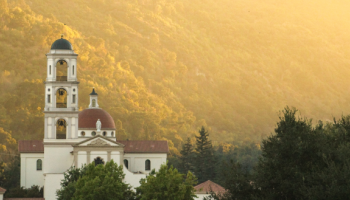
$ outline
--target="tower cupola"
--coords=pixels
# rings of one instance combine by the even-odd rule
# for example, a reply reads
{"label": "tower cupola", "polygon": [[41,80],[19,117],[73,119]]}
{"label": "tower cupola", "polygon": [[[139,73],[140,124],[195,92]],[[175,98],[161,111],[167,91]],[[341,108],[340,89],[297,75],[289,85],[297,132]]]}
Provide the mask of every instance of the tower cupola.
{"label": "tower cupola", "polygon": [[98,101],[98,94],[96,93],[94,87],[92,91],[90,94],[90,101],[89,108],[99,108]]}

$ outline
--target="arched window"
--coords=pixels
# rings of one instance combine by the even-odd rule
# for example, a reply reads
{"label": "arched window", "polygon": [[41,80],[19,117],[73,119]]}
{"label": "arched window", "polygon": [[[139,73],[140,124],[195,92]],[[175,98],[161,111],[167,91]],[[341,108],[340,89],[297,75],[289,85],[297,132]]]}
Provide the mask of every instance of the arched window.
{"label": "arched window", "polygon": [[83,130],[81,133],[81,136],[85,136],[85,132]]}
{"label": "arched window", "polygon": [[56,108],[67,108],[67,91],[65,89],[61,88],[57,90],[56,95]]}
{"label": "arched window", "polygon": [[94,99],[92,99],[92,107],[96,107],[96,100]]}
{"label": "arched window", "polygon": [[68,66],[66,61],[62,60],[61,60],[56,63],[56,81],[67,81],[67,70]]}
{"label": "arched window", "polygon": [[38,171],[41,170],[42,170],[42,160],[40,159],[38,159],[36,163],[36,167]]}
{"label": "arched window", "polygon": [[58,121],[57,119],[56,128],[56,139],[66,139],[66,121],[63,119],[59,119]]}
{"label": "arched window", "polygon": [[104,161],[99,157],[98,157],[94,159],[95,165],[96,166],[100,164],[104,164]]}
{"label": "arched window", "polygon": [[73,64],[72,71],[73,73],[72,74],[74,75],[74,66]]}
{"label": "arched window", "polygon": [[49,75],[51,75],[51,64],[49,67]]}
{"label": "arched window", "polygon": [[114,132],[112,130],[111,135],[113,138],[114,136]]}
{"label": "arched window", "polygon": [[97,135],[96,134],[96,132],[94,131],[90,134],[93,136]]}
{"label": "arched window", "polygon": [[145,170],[150,170],[151,168],[151,161],[147,159],[145,162]]}
{"label": "arched window", "polygon": [[128,160],[126,159],[124,159],[124,164],[127,169],[128,169]]}

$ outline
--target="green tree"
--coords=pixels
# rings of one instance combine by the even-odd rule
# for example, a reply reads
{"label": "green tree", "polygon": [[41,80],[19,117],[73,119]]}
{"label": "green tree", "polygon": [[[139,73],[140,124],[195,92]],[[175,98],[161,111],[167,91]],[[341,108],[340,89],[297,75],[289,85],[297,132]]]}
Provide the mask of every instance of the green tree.
{"label": "green tree", "polygon": [[300,187],[305,184],[305,180],[313,167],[319,167],[323,168],[322,158],[317,155],[317,137],[312,127],[311,121],[306,119],[296,117],[296,109],[291,109],[287,107],[283,111],[279,121],[275,130],[275,134],[263,141],[262,152],[262,156],[256,168],[256,176],[254,182],[258,188],[261,188],[263,198],[274,199],[302,199],[303,195],[300,191]]}
{"label": "green tree", "polygon": [[186,173],[189,171],[192,171],[193,173],[194,168],[193,164],[194,160],[194,148],[191,142],[190,138],[188,138],[186,143],[182,146],[182,150],[180,151],[181,155],[180,160],[179,158],[180,170],[181,172]]}
{"label": "green tree", "polygon": [[5,193],[5,197],[8,198],[38,198],[43,197],[43,187],[40,187],[36,185],[34,185],[29,188],[19,187],[8,189],[9,190]]}
{"label": "green tree", "polygon": [[208,180],[214,180],[215,176],[215,172],[214,168],[215,162],[215,158],[213,153],[213,149],[211,141],[209,139],[209,135],[207,131],[206,131],[204,127],[202,127],[199,131],[200,135],[196,137],[196,146],[195,151],[196,149],[195,158],[195,174],[198,178],[198,182],[201,183]]}
{"label": "green tree", "polygon": [[122,166],[118,166],[113,160],[104,165],[100,164],[96,166],[94,162],[90,164],[85,166],[81,169],[74,169],[72,168],[65,173],[65,179],[61,182],[62,189],[57,192],[59,199],[85,200],[104,199],[108,200],[117,199],[123,200],[134,199],[134,193],[129,185],[123,182],[124,177],[123,170]]}
{"label": "green tree", "polygon": [[162,165],[158,172],[152,171],[145,179],[141,179],[140,182],[141,185],[136,189],[137,193],[137,199],[142,200],[161,200],[165,199],[170,200],[191,200],[196,196],[194,193],[194,185],[197,184],[196,177],[190,172],[188,172],[184,180],[185,175],[180,173],[172,166],[168,167],[167,165]]}
{"label": "green tree", "polygon": [[84,175],[86,170],[86,166],[81,167],[83,168],[78,168],[72,167],[64,173],[64,178],[61,182],[61,189],[57,191],[57,194],[58,200],[61,200],[72,199],[76,190],[76,184],[79,178],[80,178]]}
{"label": "green tree", "polygon": [[227,191],[224,193],[217,193],[211,192],[210,196],[205,199],[207,200],[237,200],[235,199],[244,200],[248,200],[252,198],[257,192],[254,188],[252,184],[252,176],[249,172],[248,168],[242,166],[242,165],[231,160],[230,162],[223,164],[222,169],[226,170],[221,170],[222,176],[224,180],[224,187]]}
{"label": "green tree", "polygon": [[9,190],[15,188],[19,188],[20,186],[20,161],[19,156],[12,156],[12,158],[8,163],[0,162],[0,186]]}

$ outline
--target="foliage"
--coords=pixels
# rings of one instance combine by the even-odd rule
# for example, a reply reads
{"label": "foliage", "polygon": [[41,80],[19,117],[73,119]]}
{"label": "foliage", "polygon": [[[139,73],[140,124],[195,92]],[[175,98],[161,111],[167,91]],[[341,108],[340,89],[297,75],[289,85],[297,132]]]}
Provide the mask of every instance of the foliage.
{"label": "foliage", "polygon": [[[350,108],[348,104],[350,100],[343,92],[348,90],[350,69],[348,63],[349,46],[342,41],[349,41],[349,12],[345,9],[350,2],[344,1],[336,5],[329,0],[321,0],[316,3],[308,1],[279,2],[275,7],[276,0],[261,1],[257,3],[253,0],[240,1],[222,0],[219,4],[215,1],[155,0],[124,1],[118,0],[64,0],[60,1],[46,0],[0,0],[0,47],[0,126],[16,139],[41,139],[43,135],[43,112],[44,92],[42,85],[46,75],[46,62],[45,55],[54,41],[63,33],[78,54],[79,102],[80,109],[87,108],[90,89],[95,86],[100,96],[99,105],[109,112],[116,121],[120,120],[122,127],[117,133],[117,139],[165,139],[172,142],[171,156],[177,156],[187,137],[193,137],[201,126],[205,126],[214,133],[210,136],[214,144],[238,142],[259,142],[271,132],[277,119],[275,113],[286,105],[294,105],[311,118],[330,120],[332,115],[337,117]],[[339,18],[333,12],[345,16]]]}
{"label": "foliage", "polygon": [[61,189],[57,191],[57,194],[58,200],[61,200],[72,199],[76,190],[76,184],[79,178],[80,178],[85,175],[86,169],[87,168],[85,164],[82,168],[78,168],[72,167],[65,172],[64,174],[64,178],[61,182]]}
{"label": "foliage", "polygon": [[5,196],[7,198],[38,198],[43,197],[43,191],[44,191],[43,187],[40,187],[36,185],[34,185],[30,188],[28,188],[20,187],[8,189],[8,191],[6,191]]}
{"label": "foliage", "polygon": [[[186,173],[189,171],[194,172],[198,172],[198,169],[206,171],[212,170],[211,174],[214,174],[214,176],[210,178],[205,174],[201,173],[196,174],[197,178],[205,181],[209,179],[219,184],[220,185],[225,186],[227,177],[226,171],[230,168],[229,163],[241,163],[238,165],[250,174],[252,173],[255,166],[261,153],[260,144],[253,143],[249,142],[243,143],[221,143],[217,146],[212,149],[213,153],[212,158],[215,161],[213,165],[209,166],[204,165],[204,162],[210,162],[208,161],[200,161],[195,159],[196,153],[192,150],[196,148],[196,145],[192,145],[192,142],[197,140],[195,137],[191,139],[189,137],[181,150],[181,156],[177,156],[168,158],[168,166],[174,165],[181,173]],[[209,144],[212,142],[208,139],[207,143]]]}
{"label": "foliage", "polygon": [[213,180],[215,176],[214,166],[216,164],[212,145],[210,140],[209,139],[209,135],[207,131],[206,131],[204,127],[203,126],[199,132],[200,136],[196,136],[195,159],[195,173],[198,178],[198,180],[200,183],[204,182],[208,180]]}
{"label": "foliage", "polygon": [[311,121],[300,117],[296,117],[297,110],[293,108],[291,109],[287,107],[281,114],[280,119],[275,130],[275,134],[263,141],[262,148],[262,154],[253,173],[249,174],[245,168],[234,162],[228,165],[228,171],[225,175],[225,187],[229,190],[223,196],[212,194],[212,199],[290,199],[343,199],[350,195],[350,175],[348,170],[350,165],[349,155],[350,149],[350,116],[344,116],[339,120],[334,120],[334,123],[327,123],[325,126],[321,120],[316,126],[312,126]]}
{"label": "foliage", "polygon": [[194,148],[191,142],[190,138],[188,138],[186,143],[182,146],[182,148],[180,152],[181,156],[179,159],[179,165],[181,170],[179,171],[182,171],[186,173],[189,171],[194,172],[193,160],[194,158]]}
{"label": "foliage", "polygon": [[[5,195],[6,197],[9,192],[13,194],[10,195],[15,195],[17,191],[18,193],[19,191],[19,195],[23,195],[29,191],[25,190],[22,188],[20,188],[20,160],[18,156],[10,156],[11,160],[10,161],[9,159],[7,163],[3,162],[0,162],[0,187],[7,189],[7,191]],[[32,190],[28,193],[32,194]]]}
{"label": "foliage", "polygon": [[140,200],[163,199],[172,200],[191,200],[196,196],[194,193],[194,185],[197,183],[196,178],[190,171],[186,175],[179,173],[177,169],[172,166],[168,167],[167,165],[162,165],[158,172],[152,171],[145,179],[141,179],[140,182],[141,185],[136,189],[137,193],[137,198]]}
{"label": "foliage", "polygon": [[94,162],[90,164],[84,166],[80,169],[72,168],[67,171],[64,176],[65,177],[61,184],[62,188],[57,193],[58,199],[71,199],[75,200],[90,199],[134,199],[134,193],[129,185],[123,182],[124,177],[123,170],[122,166],[118,166],[113,160],[108,162],[104,165],[100,164],[96,166]]}
{"label": "foliage", "polygon": [[234,199],[247,200],[252,199],[258,191],[254,188],[252,183],[253,177],[249,172],[247,168],[241,167],[243,166],[239,163],[235,163],[232,159],[230,162],[224,163],[223,169],[226,169],[221,171],[224,182],[224,188],[228,191],[224,193],[218,193],[211,192],[211,196],[206,199],[208,200],[212,199],[215,200],[236,200]]}
{"label": "foliage", "polygon": [[17,144],[16,140],[12,137],[11,132],[8,132],[4,130],[4,129],[0,127],[0,162],[2,162],[7,163],[12,161],[17,152]]}

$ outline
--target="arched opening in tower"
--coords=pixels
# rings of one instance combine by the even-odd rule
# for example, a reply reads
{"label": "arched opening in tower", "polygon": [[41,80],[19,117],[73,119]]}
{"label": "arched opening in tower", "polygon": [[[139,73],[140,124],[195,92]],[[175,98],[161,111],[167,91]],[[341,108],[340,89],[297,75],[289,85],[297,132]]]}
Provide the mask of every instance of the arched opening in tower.
{"label": "arched opening in tower", "polygon": [[56,63],[56,81],[67,81],[68,70],[68,66],[66,61],[62,60],[61,60]]}
{"label": "arched opening in tower", "polygon": [[62,119],[58,119],[60,120],[57,120],[56,129],[56,139],[66,139],[66,131],[67,129],[66,127],[67,123],[66,125],[66,120]]}
{"label": "arched opening in tower", "polygon": [[67,108],[67,91],[65,89],[61,88],[57,90],[56,95],[56,108]]}

